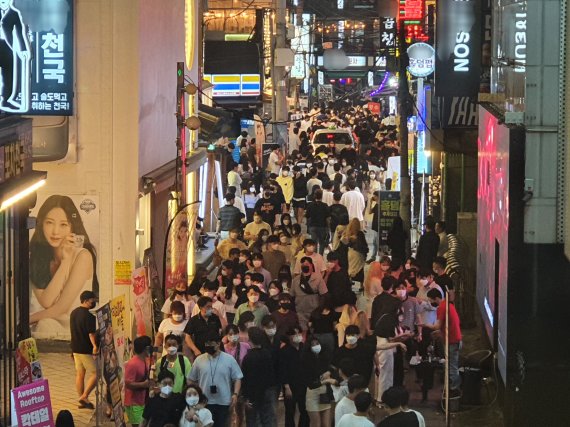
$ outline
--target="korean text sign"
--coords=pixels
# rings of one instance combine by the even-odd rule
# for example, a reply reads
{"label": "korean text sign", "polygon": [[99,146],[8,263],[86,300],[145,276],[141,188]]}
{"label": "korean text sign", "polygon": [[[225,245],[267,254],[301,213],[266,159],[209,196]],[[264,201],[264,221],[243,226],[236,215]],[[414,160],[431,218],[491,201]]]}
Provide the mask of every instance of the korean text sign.
{"label": "korean text sign", "polygon": [[54,427],[48,381],[44,379],[29,384],[14,388],[11,392],[17,420],[17,425],[21,427]]}
{"label": "korean text sign", "polygon": [[56,115],[61,116],[73,114],[73,4],[72,0],[16,0],[12,2],[0,2],[0,12],[3,17],[0,23],[0,79],[2,90],[0,97],[0,112],[35,115]]}

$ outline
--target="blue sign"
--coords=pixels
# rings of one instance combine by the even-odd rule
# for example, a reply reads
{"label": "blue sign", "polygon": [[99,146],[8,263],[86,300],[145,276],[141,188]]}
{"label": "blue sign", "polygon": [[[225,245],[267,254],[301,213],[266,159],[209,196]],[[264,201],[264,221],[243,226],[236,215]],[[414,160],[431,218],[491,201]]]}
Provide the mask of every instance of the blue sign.
{"label": "blue sign", "polygon": [[2,89],[0,95],[0,112],[16,114],[68,116],[73,114],[73,0],[1,0],[0,5],[0,85]]}

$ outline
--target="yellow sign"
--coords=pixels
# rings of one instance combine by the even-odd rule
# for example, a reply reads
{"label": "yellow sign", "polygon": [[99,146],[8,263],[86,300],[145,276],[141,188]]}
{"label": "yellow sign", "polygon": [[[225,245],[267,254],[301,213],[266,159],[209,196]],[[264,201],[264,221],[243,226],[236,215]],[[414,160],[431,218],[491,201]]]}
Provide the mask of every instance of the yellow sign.
{"label": "yellow sign", "polygon": [[115,261],[115,265],[114,280],[115,285],[131,285],[131,281],[132,267],[131,262],[127,260],[120,261]]}

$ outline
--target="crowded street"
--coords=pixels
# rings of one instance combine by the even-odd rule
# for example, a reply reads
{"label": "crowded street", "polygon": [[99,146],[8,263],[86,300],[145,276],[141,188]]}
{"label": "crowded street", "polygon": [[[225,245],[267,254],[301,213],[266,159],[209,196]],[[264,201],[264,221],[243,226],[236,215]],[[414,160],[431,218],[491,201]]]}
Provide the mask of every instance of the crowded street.
{"label": "crowded street", "polygon": [[570,419],[564,411],[570,374],[565,331],[570,275],[570,108],[569,0],[0,0],[0,427],[568,427]]}

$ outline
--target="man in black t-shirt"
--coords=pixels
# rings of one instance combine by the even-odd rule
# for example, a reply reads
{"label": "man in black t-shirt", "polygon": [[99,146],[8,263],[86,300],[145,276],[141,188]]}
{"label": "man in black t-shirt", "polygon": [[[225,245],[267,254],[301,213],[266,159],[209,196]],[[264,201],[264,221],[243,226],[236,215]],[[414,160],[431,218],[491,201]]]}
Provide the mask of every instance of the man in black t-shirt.
{"label": "man in black t-shirt", "polygon": [[328,243],[328,223],[330,215],[328,206],[322,202],[323,192],[321,189],[316,189],[313,195],[313,201],[308,204],[305,214],[307,221],[307,228],[311,238],[317,242],[318,246],[318,252],[322,255]]}
{"label": "man in black t-shirt", "polygon": [[272,194],[269,189],[264,189],[263,197],[257,201],[254,208],[255,212],[259,212],[261,216],[263,221],[267,223],[272,227],[275,225],[275,218],[278,213],[280,213],[279,208],[280,207],[277,203],[276,199],[272,197]]}
{"label": "man in black t-shirt", "polygon": [[375,340],[365,340],[359,338],[360,330],[358,326],[354,325],[348,325],[345,330],[345,342],[343,346],[336,348],[333,357],[332,364],[339,369],[340,363],[343,359],[351,359],[354,363],[354,373],[363,376],[365,385],[369,383],[373,368],[373,361],[376,350],[375,345]]}
{"label": "man in black t-shirt", "polygon": [[[94,409],[94,405],[89,400],[89,396],[95,387],[97,382],[96,369],[96,364],[93,356],[98,354],[96,317],[88,311],[95,307],[97,299],[96,295],[91,291],[85,291],[80,294],[80,306],[73,310],[70,315],[71,346],[76,370],[76,387],[79,398],[79,408],[85,408]],[[87,383],[84,382],[87,375]]]}
{"label": "man in black t-shirt", "polygon": [[197,304],[201,312],[191,317],[184,330],[185,334],[185,343],[191,350],[196,357],[205,351],[205,338],[214,331],[217,335],[221,333],[222,325],[218,316],[213,312],[212,303],[213,303],[212,299],[206,296],[203,296],[198,299]]}
{"label": "man in black t-shirt", "polygon": [[173,387],[175,378],[173,373],[166,369],[162,369],[158,376],[160,392],[149,399],[143,410],[141,427],[161,427],[172,424],[178,425],[181,417],[186,406],[186,403],[183,395],[179,393],[173,393]]}

